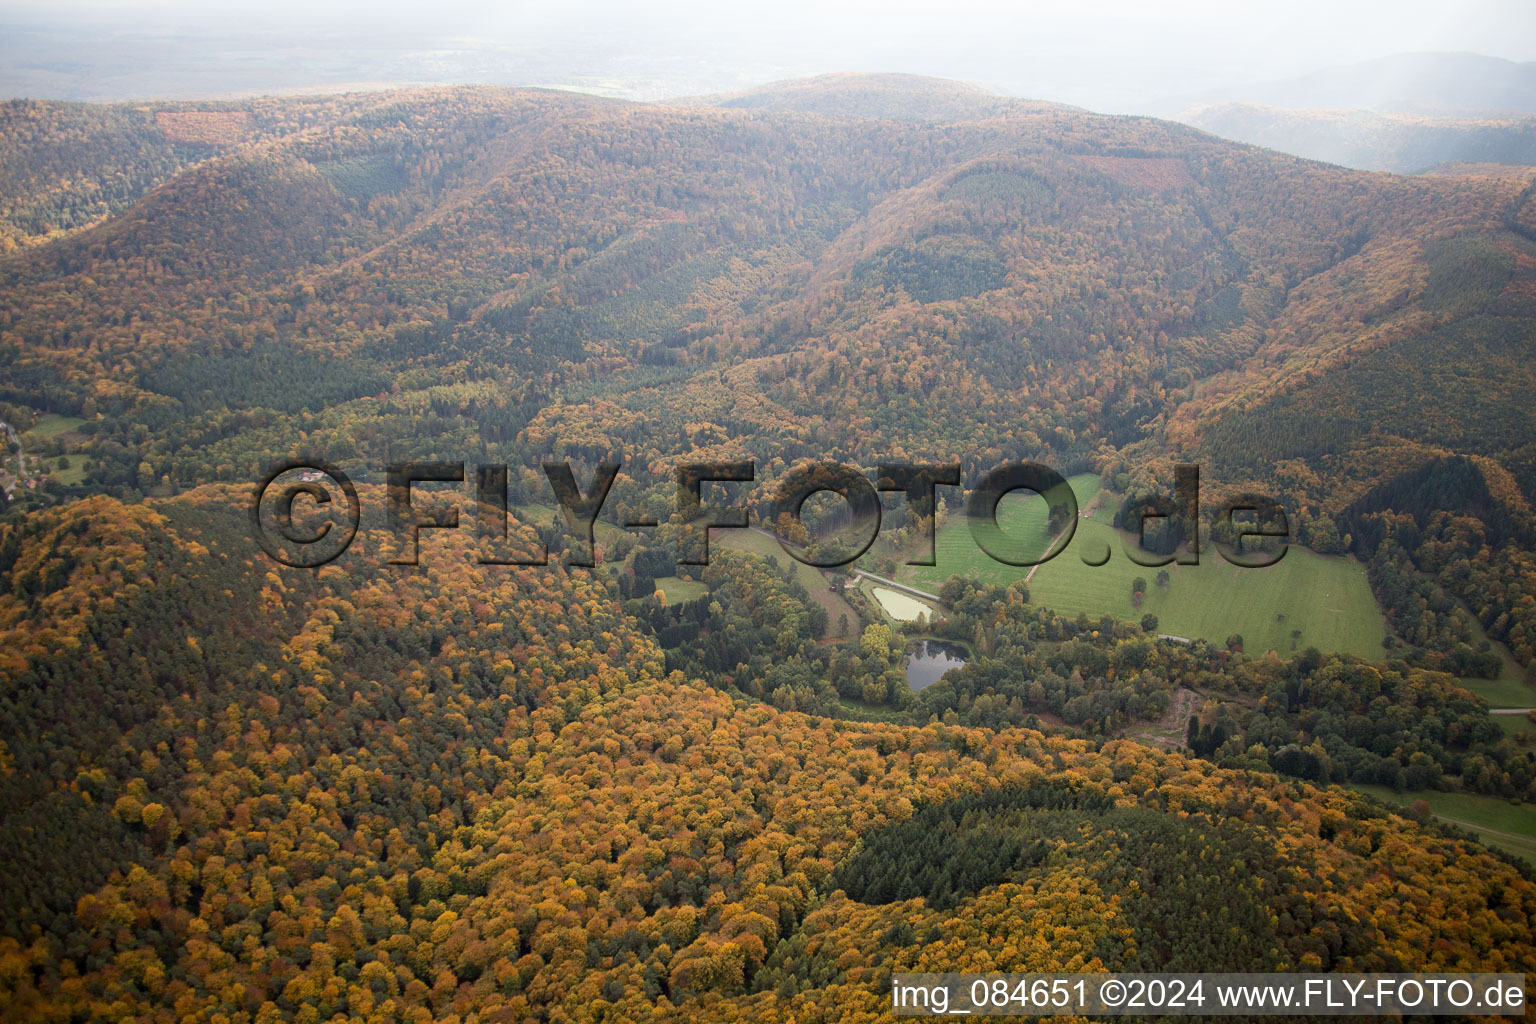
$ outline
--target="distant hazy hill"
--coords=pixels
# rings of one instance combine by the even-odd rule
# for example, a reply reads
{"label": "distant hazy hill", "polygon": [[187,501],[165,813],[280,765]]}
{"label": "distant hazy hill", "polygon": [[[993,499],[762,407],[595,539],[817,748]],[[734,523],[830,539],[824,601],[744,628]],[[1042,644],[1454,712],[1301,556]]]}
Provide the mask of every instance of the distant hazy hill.
{"label": "distant hazy hill", "polygon": [[1430,116],[1481,116],[1501,114],[1536,114],[1536,62],[1520,62],[1470,53],[1414,53],[1396,55],[1263,84],[1235,88],[1221,100],[1299,109],[1356,109]]}
{"label": "distant hazy hill", "polygon": [[777,82],[738,92],[674,100],[676,105],[771,111],[793,111],[841,117],[862,117],[921,122],[947,122],[985,119],[1027,112],[1076,109],[1057,104],[1005,97],[965,83],[910,74],[877,74],[841,73]]}
{"label": "distant hazy hill", "polygon": [[1182,114],[1180,119],[1223,137],[1358,169],[1416,173],[1447,163],[1536,164],[1536,118],[1431,118],[1357,110],[1299,110],[1239,103],[1198,107]]}

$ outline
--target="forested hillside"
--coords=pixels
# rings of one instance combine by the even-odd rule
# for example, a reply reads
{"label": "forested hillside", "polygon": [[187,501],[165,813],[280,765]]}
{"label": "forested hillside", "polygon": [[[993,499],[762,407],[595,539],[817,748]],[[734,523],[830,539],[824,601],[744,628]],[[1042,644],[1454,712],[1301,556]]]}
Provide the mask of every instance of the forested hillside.
{"label": "forested hillside", "polygon": [[243,145],[293,133],[358,103],[355,99],[327,100],[263,100],[160,104],[89,104],[10,100],[0,106],[0,254],[98,224],[128,208],[155,187],[200,162]]}
{"label": "forested hillside", "polygon": [[[304,450],[363,471],[401,457],[493,457],[532,472],[542,457],[624,455],[627,480],[660,498],[680,457],[755,457],[768,478],[800,458],[959,460],[967,479],[1007,458],[1037,458],[1069,471],[1110,468],[1123,494],[1165,484],[1172,461],[1202,462],[1209,513],[1223,493],[1261,488],[1283,500],[1296,538],[1320,551],[1375,557],[1383,529],[1362,519],[1408,512],[1420,534],[1439,516],[1475,515],[1488,530],[1467,553],[1499,586],[1453,585],[1492,635],[1529,663],[1533,570],[1521,552],[1536,484],[1528,393],[1536,192],[1521,176],[1391,177],[1350,173],[1221,142],[1173,124],[1001,101],[929,82],[845,76],[725,98],[723,108],[639,106],[551,92],[466,89],[257,104],[246,113],[253,137],[196,163],[110,219],[0,262],[0,402],[19,431],[48,415],[85,421],[33,453],[70,458],[73,493],[162,494],[212,480],[251,481],[267,459]],[[851,116],[883,88],[925,116],[921,122]],[[57,172],[52,148],[31,144],[12,157],[36,180]],[[94,145],[131,163],[138,137],[101,131]],[[1397,497],[1448,466],[1465,466],[1454,487]],[[1438,572],[1411,538],[1402,546],[1425,572]]]}
{"label": "forested hillside", "polygon": [[[1002,100],[944,82],[847,76],[664,107],[546,91],[467,88],[131,108],[12,103],[1,118],[0,419],[11,428],[0,534],[0,837],[0,997],[16,1019],[839,1020],[879,1017],[892,971],[1128,969],[1536,970],[1531,865],[1335,783],[1536,799],[1536,757],[1465,685],[1536,663],[1536,473],[1530,369],[1536,308],[1536,186],[1518,175],[1363,175],[1226,142],[1176,124]],[[921,622],[896,625],[850,579],[715,537],[709,566],[684,566],[673,469],[708,459],[755,460],[756,479],[735,492],[767,528],[773,485],[801,461],[959,463],[965,485],[1004,460],[1033,459],[1096,480],[1114,505],[1172,487],[1175,462],[1199,463],[1207,531],[1224,495],[1262,490],[1286,508],[1293,542],[1361,560],[1393,633],[1377,659],[1312,649],[1246,650],[1242,636],[1160,637],[1156,617],[1066,616],[1032,601],[1028,583],[950,578]],[[552,552],[545,567],[490,565],[467,490],[461,529],[424,531],[419,566],[392,565],[384,465],[409,459],[505,465],[512,546]],[[347,554],[319,570],[279,566],[253,540],[247,502],[269,464],[306,456],[336,464],[358,481],[364,526]],[[584,568],[541,464],[569,459],[584,490],[598,462],[623,459]],[[917,694],[901,672],[909,635],[963,644],[968,664]],[[866,565],[891,574],[923,533],[898,500]],[[938,518],[961,514],[962,490],[942,487]]]}
{"label": "forested hillside", "polygon": [[[275,142],[253,142],[191,168],[109,221],[5,261],[7,400],[32,412],[84,416],[95,489],[182,487],[210,479],[243,480],[281,438],[256,421],[269,409],[341,458],[382,459],[389,444],[430,444],[457,455],[439,431],[407,430],[424,413],[471,430],[524,466],[528,455],[622,447],[637,471],[682,453],[722,445],[763,458],[958,456],[970,467],[1018,456],[1084,461],[1149,440],[1168,458],[1198,454],[1201,437],[1185,423],[1222,409],[1233,392],[1278,397],[1382,347],[1419,344],[1491,317],[1513,318],[1517,346],[1530,299],[1531,195],[1516,181],[1483,177],[1403,179],[1356,175],[1221,143],[1171,124],[1045,108],[930,125],[751,111],[642,107],[562,94],[475,89],[378,96],[335,104],[330,119]],[[1339,437],[1275,436],[1257,456],[1272,465],[1353,451],[1364,431],[1344,408],[1318,425]],[[1463,449],[1466,444],[1387,420],[1374,434]],[[1467,354],[1465,376],[1477,379],[1498,348]],[[475,390],[496,383],[496,412]],[[1494,423],[1529,426],[1514,409]],[[1365,489],[1353,479],[1331,504]],[[1355,476],[1398,470],[1368,463]]]}
{"label": "forested hillside", "polygon": [[[877,1016],[892,970],[1270,968],[1531,970],[1536,883],[1465,838],[1421,827],[1356,796],[1115,741],[1103,744],[1016,728],[846,723],[734,699],[665,669],[665,655],[599,580],[580,570],[486,571],[460,541],[405,575],[370,558],[346,571],[273,568],[248,556],[236,489],[209,488],[136,506],[101,497],[38,515],[6,535],[7,577],[44,580],[41,592],[0,597],[7,644],[4,762],[7,933],[0,941],[0,980],[13,1018],[444,1019],[854,1019]],[[1244,897],[1216,912],[1196,893],[1229,884]]]}

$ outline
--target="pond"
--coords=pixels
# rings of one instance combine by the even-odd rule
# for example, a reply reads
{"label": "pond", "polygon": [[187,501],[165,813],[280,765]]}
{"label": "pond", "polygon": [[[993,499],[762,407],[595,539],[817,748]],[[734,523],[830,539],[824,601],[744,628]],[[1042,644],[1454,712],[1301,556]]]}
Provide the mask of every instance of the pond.
{"label": "pond", "polygon": [[875,587],[872,592],[884,611],[894,619],[901,622],[915,621],[921,614],[934,615],[934,608],[912,597],[887,588]]}
{"label": "pond", "polygon": [[923,640],[915,643],[908,656],[905,669],[907,681],[914,691],[919,691],[938,681],[947,671],[964,666],[966,651],[957,645],[937,640]]}

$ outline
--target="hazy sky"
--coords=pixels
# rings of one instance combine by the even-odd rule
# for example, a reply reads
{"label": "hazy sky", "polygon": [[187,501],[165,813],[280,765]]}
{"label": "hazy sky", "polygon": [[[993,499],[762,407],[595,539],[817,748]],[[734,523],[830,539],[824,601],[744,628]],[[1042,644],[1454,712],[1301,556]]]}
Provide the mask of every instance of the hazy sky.
{"label": "hazy sky", "polygon": [[1117,111],[1145,110],[1167,99],[1404,52],[1469,51],[1516,60],[1536,60],[1536,3],[1531,0],[1311,0],[1246,3],[1239,0],[1100,0],[1076,3],[888,2],[610,2],[477,3],[466,0],[216,3],[205,0],[0,0],[0,93],[96,98],[276,91],[402,81],[483,81],[501,84],[562,84],[640,98],[740,87],[776,78],[835,70],[906,71],[967,79],[1002,91]]}

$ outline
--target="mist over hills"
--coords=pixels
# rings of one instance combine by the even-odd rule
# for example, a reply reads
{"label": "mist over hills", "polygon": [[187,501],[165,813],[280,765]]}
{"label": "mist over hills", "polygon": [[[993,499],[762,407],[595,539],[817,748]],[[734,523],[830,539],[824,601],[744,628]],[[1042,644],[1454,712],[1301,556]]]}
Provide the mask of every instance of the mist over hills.
{"label": "mist over hills", "polygon": [[781,81],[736,92],[665,101],[679,106],[706,106],[727,109],[789,111],[845,117],[858,117],[929,122],[980,120],[1041,111],[1075,109],[1063,104],[1003,96],[974,85],[919,75],[842,73]]}
{"label": "mist over hills", "polygon": [[1211,99],[1206,102],[1234,102],[1295,109],[1348,109],[1429,117],[1489,117],[1536,113],[1536,62],[1519,62],[1473,53],[1405,53],[1318,71],[1274,82],[1234,86],[1219,100]]}
{"label": "mist over hills", "polygon": [[1171,116],[1224,137],[1358,169],[1418,173],[1445,163],[1531,165],[1536,159],[1536,65],[1465,53],[1423,53],[1398,55],[1266,84],[1239,86],[1163,104]]}
{"label": "mist over hills", "polygon": [[1185,110],[1179,119],[1223,137],[1356,169],[1415,174],[1446,164],[1463,163],[1505,164],[1514,167],[1536,165],[1536,118],[1423,117],[1358,110],[1308,110],[1241,104],[1222,104]]}

